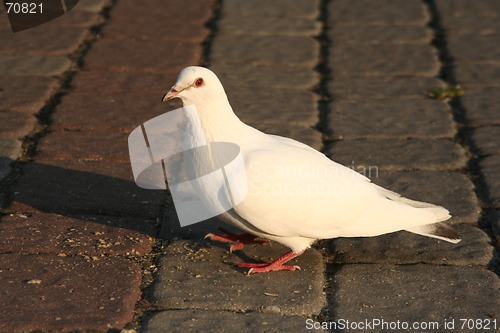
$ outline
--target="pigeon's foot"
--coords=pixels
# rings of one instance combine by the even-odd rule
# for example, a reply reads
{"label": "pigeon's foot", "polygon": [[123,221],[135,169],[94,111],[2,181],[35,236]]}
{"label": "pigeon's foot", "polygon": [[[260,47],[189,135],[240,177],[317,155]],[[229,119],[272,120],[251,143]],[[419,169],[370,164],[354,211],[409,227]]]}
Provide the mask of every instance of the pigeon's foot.
{"label": "pigeon's foot", "polygon": [[237,250],[242,250],[245,244],[251,244],[270,245],[269,241],[265,240],[257,239],[258,237],[254,235],[248,233],[240,234],[236,234],[221,228],[224,235],[219,235],[210,233],[205,236],[205,239],[209,239],[213,241],[228,243],[232,243],[230,247],[230,251],[231,253]]}
{"label": "pigeon's foot", "polygon": [[284,270],[291,271],[300,270],[300,267],[296,265],[283,265],[287,262],[292,259],[301,255],[304,251],[297,253],[290,251],[278,259],[270,263],[246,263],[244,262],[238,263],[238,267],[251,268],[247,273],[249,275],[253,273],[261,273],[273,271],[280,271]]}

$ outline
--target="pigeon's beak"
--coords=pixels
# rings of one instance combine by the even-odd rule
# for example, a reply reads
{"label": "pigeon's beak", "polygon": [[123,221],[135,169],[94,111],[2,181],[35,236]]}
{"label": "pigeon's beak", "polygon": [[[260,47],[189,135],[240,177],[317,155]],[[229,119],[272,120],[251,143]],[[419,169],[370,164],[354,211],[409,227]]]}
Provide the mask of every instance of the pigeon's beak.
{"label": "pigeon's beak", "polygon": [[165,94],[162,100],[164,102],[172,99],[176,97],[177,97],[177,95],[185,89],[176,85],[174,85],[166,95]]}

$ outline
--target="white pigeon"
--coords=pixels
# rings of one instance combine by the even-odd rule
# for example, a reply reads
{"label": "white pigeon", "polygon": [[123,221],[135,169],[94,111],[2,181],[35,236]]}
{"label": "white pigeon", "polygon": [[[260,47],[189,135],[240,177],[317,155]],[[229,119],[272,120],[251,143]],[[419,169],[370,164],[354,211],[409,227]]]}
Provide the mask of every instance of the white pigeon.
{"label": "white pigeon", "polygon": [[234,113],[221,83],[216,75],[207,68],[193,66],[183,69],[179,74],[176,83],[164,97],[163,101],[179,97],[185,106],[195,104],[207,142],[229,142],[237,144],[241,150],[247,175],[248,195],[233,209],[218,216],[224,221],[246,232],[243,236],[227,232],[223,235],[207,234],[208,239],[232,243],[231,250],[241,249],[246,243],[264,243],[263,239],[273,240],[288,247],[292,250],[271,263],[238,263],[240,267],[250,267],[249,273],[300,269],[294,265],[284,265],[287,261],[300,255],[317,240],[341,237],[370,237],[403,230],[455,243],[461,240],[451,227],[438,223],[452,217],[445,208],[427,203],[410,200],[374,184],[367,178],[354,171],[331,160],[316,150],[302,143],[288,138],[266,134],[243,123]]}

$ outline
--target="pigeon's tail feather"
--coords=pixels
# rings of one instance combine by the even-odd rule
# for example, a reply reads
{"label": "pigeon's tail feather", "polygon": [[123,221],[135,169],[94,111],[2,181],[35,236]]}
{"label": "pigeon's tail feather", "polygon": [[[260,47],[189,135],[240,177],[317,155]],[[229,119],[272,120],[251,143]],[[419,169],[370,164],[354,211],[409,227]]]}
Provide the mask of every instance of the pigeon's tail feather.
{"label": "pigeon's tail feather", "polygon": [[[424,202],[413,200],[406,198],[395,192],[386,189],[380,186],[373,184],[378,190],[381,193],[386,197],[391,200],[407,204],[413,207],[418,208],[429,208],[438,207],[432,204]],[[450,217],[448,214],[448,218]],[[448,211],[445,212],[448,213]]]}
{"label": "pigeon's tail feather", "polygon": [[450,242],[454,244],[460,242],[461,239],[458,233],[450,226],[443,223],[437,223],[433,224],[425,225],[404,229],[413,233],[425,236],[442,240]]}
{"label": "pigeon's tail feather", "polygon": [[443,223],[437,223],[447,220],[451,217],[448,210],[442,207],[434,205],[429,203],[413,200],[403,197],[399,194],[378,186],[377,187],[381,193],[391,200],[406,204],[415,208],[421,209],[432,214],[434,218],[434,223],[416,226],[404,229],[410,232],[433,238],[444,240],[453,243],[457,243],[461,240],[459,235],[455,232],[453,228]]}

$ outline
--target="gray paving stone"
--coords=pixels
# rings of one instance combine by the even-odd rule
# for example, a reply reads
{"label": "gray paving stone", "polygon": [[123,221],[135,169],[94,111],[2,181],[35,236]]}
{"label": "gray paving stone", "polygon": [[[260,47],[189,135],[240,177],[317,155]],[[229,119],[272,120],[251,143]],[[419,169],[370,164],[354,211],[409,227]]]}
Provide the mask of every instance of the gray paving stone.
{"label": "gray paving stone", "polygon": [[405,44],[401,45],[393,44],[366,45],[356,44],[333,44],[329,56],[329,63],[333,70],[334,75],[349,75],[354,76],[358,75],[371,76],[428,76],[433,77],[437,76],[440,66],[435,50],[430,46],[426,46],[411,44]]}
{"label": "gray paving stone", "polygon": [[362,24],[358,25],[338,25],[328,31],[328,36],[334,44],[348,43],[357,44],[429,44],[433,38],[432,30],[426,27],[418,28],[412,25],[367,25]]}
{"label": "gray paving stone", "polygon": [[103,8],[104,7],[109,5],[113,2],[110,0],[88,0],[84,1],[79,1],[77,5],[76,5],[74,9],[77,10],[86,11],[95,13],[99,13]]}
{"label": "gray paving stone", "polygon": [[289,125],[283,126],[271,124],[262,124],[254,123],[256,124],[248,123],[252,126],[264,132],[264,133],[282,136],[294,139],[301,142],[306,144],[318,150],[322,149],[323,145],[322,138],[322,134],[310,127]]}
{"label": "gray paving stone", "polygon": [[493,232],[497,246],[497,248],[500,243],[500,210],[494,210],[488,214],[488,222],[489,222]]}
{"label": "gray paving stone", "polygon": [[392,25],[396,24],[409,25],[418,25],[425,26],[430,19],[424,4],[420,1],[414,0],[405,1],[391,0],[386,0],[374,2],[369,0],[357,0],[355,7],[351,1],[347,0],[336,0],[329,3],[327,10],[329,15],[329,23],[334,25],[349,24],[353,25],[366,24],[377,24]]}
{"label": "gray paving stone", "polygon": [[447,223],[467,223],[476,225],[480,217],[481,209],[477,198],[474,191],[474,186],[470,179],[463,174],[456,172],[424,171],[409,171],[393,172],[381,171],[373,178],[373,171],[371,178],[373,182],[379,185],[401,194],[405,197],[415,200],[427,202],[443,206],[449,210],[452,217]]}
{"label": "gray paving stone", "polygon": [[12,161],[16,160],[20,155],[22,150],[21,143],[19,140],[3,138],[0,138],[0,181],[2,180],[10,173],[11,169],[10,165]]}
{"label": "gray paving stone", "polygon": [[500,148],[498,144],[500,141],[500,126],[488,126],[476,128],[472,130],[471,135],[475,145],[478,149],[480,154],[500,154]]}
{"label": "gray paving stone", "polygon": [[440,13],[445,16],[453,16],[460,17],[473,16],[477,17],[490,16],[500,16],[500,9],[498,5],[498,1],[494,0],[471,1],[469,0],[435,0],[436,5]]}
{"label": "gray paving stone", "polygon": [[421,263],[439,265],[478,266],[486,267],[492,259],[494,248],[489,244],[490,239],[486,233],[476,227],[467,225],[461,225],[454,228],[462,237],[462,241],[455,244],[418,235],[403,231],[370,238],[341,238],[331,241],[331,248],[334,249],[331,261],[337,264],[375,263],[382,264],[414,264]]}
{"label": "gray paving stone", "polygon": [[[222,311],[184,310],[173,310],[160,312],[153,315],[148,318],[141,333],[163,333],[168,331],[173,333],[196,332],[269,332],[304,332],[307,318],[298,316],[278,316],[275,314],[270,314],[254,312],[246,313],[238,313]],[[315,330],[315,332],[325,332],[322,330]]]}
{"label": "gray paving stone", "polygon": [[465,167],[467,160],[464,149],[459,145],[453,142],[444,140],[346,140],[329,145],[326,149],[328,155],[334,160],[347,166],[356,166],[356,168],[362,167],[368,170],[375,167],[379,170],[386,170],[390,171],[403,170],[456,170]]}
{"label": "gray paving stone", "polygon": [[500,104],[500,95],[497,87],[479,87],[477,88],[470,88],[466,91],[465,95],[460,98],[463,106],[465,109],[465,115],[470,125],[476,126],[487,125],[496,125],[500,124],[500,112],[498,112],[498,107]]}
{"label": "gray paving stone", "polygon": [[319,56],[319,44],[313,39],[308,37],[276,36],[261,36],[243,35],[241,36],[221,36],[214,39],[212,46],[211,63],[215,65],[226,64],[267,65],[274,65],[296,67],[306,67],[312,69],[317,63]]}
{"label": "gray paving stone", "polygon": [[430,91],[436,88],[441,88],[447,86],[440,80],[435,78],[421,77],[363,77],[335,76],[328,84],[328,89],[334,100],[345,99],[416,99],[421,100],[426,99],[425,94]]}
{"label": "gray paving stone", "polygon": [[251,89],[246,87],[228,87],[226,91],[230,102],[236,115],[245,123],[258,124],[281,124],[308,126],[316,125],[317,119],[317,113],[316,109],[317,97],[314,93],[303,90],[285,89],[273,90],[264,86]]}
{"label": "gray paving stone", "polygon": [[71,62],[68,58],[61,56],[35,56],[13,55],[0,55],[0,71],[4,76],[15,75],[46,76],[55,76],[60,75],[71,67]]}
{"label": "gray paving stone", "polygon": [[500,63],[500,43],[498,43],[500,36],[499,34],[483,35],[472,33],[464,35],[452,35],[447,37],[447,43],[449,51],[452,56],[455,63],[456,64],[471,62],[496,63]]}
{"label": "gray paving stone", "polygon": [[0,29],[0,38],[2,41],[2,47],[0,50],[0,54],[19,55],[67,55],[75,52],[88,36],[88,30],[80,27],[66,27],[62,30],[60,26],[48,24],[43,24],[33,29],[28,29],[15,34],[9,29]]}
{"label": "gray paving stone", "polygon": [[253,89],[257,87],[269,87],[275,89],[310,89],[319,83],[320,78],[318,73],[312,70],[298,70],[292,67],[260,66],[232,65],[227,65],[220,64],[216,65],[211,65],[210,69],[215,72],[223,84],[225,88],[234,87],[246,87]]}
{"label": "gray paving stone", "polygon": [[321,26],[320,22],[312,19],[292,17],[287,16],[283,17],[257,16],[222,15],[221,19],[217,22],[218,30],[217,35],[244,35],[273,36],[313,36],[318,35],[321,31]]}
{"label": "gray paving stone", "polygon": [[459,83],[465,87],[465,92],[467,95],[469,86],[496,86],[496,87],[500,86],[500,82],[498,79],[500,76],[500,64],[488,64],[474,63],[472,64],[462,63],[458,66],[455,66],[454,71],[457,79]]}
{"label": "gray paving stone", "polygon": [[[456,331],[467,331],[460,328],[460,319],[485,319],[498,318],[500,314],[500,281],[496,275],[484,268],[472,267],[437,266],[425,265],[343,265],[332,278],[333,286],[330,301],[335,310],[335,318],[341,318],[353,321],[363,321],[377,318],[386,322],[406,322],[410,325],[416,322],[437,321],[440,327],[436,330],[416,330],[420,331],[445,331],[444,322],[454,320]],[[376,330],[389,331],[380,326],[372,329],[361,330],[365,332]]]}
{"label": "gray paving stone", "polygon": [[378,139],[391,138],[452,138],[456,131],[452,116],[447,104],[429,99],[415,100],[373,100],[364,99],[360,100],[343,100],[335,101],[331,106],[331,111],[327,116],[327,127],[334,135],[349,139],[364,138],[374,138]]}
{"label": "gray paving stone", "polygon": [[39,112],[53,94],[59,89],[60,85],[59,81],[54,78],[50,78],[39,76],[2,76],[0,78],[0,109],[35,114]]}
{"label": "gray paving stone", "polygon": [[494,155],[484,158],[480,163],[480,169],[485,181],[488,186],[489,198],[487,205],[496,208],[500,208],[500,172],[499,174],[500,166],[500,155]]}
{"label": "gray paving stone", "polygon": [[452,35],[471,34],[469,33],[478,34],[494,34],[500,30],[500,22],[496,16],[455,16],[447,14],[441,16],[441,22],[445,29],[447,35]]}
{"label": "gray paving stone", "polygon": [[7,138],[16,139],[20,139],[32,131],[37,121],[35,117],[31,115],[19,112],[5,111],[0,111],[0,137]]}
{"label": "gray paving stone", "polygon": [[254,0],[250,2],[245,0],[231,0],[225,2],[223,8],[223,15],[242,16],[250,16],[283,17],[299,17],[313,19],[317,17],[320,0],[297,0],[293,1],[273,0]]}
{"label": "gray paving stone", "polygon": [[[293,272],[273,272],[266,274],[254,274],[249,276],[244,273],[248,270],[234,266],[237,262],[251,258],[267,261],[276,259],[285,252],[286,248],[275,243],[270,246],[248,246],[241,252],[229,253],[228,246],[210,242],[197,243],[186,241],[175,241],[166,250],[160,261],[160,269],[148,297],[158,309],[202,309],[236,311],[253,311],[286,315],[309,315],[318,314],[324,305],[323,284],[323,264],[321,255],[315,250],[308,250],[293,262],[303,269]],[[281,281],[286,278],[286,285]]]}
{"label": "gray paving stone", "polygon": [[[168,73],[200,62],[202,52],[199,46],[199,41],[181,40],[171,40],[165,39],[153,41],[146,39],[137,39],[103,38],[99,42],[94,44],[90,51],[85,55],[85,70],[110,71],[130,71],[152,73],[157,72]],[[154,42],[158,49],[165,49],[165,52],[153,52],[149,49]],[[169,25],[163,25],[167,33],[171,33],[172,28],[165,28]],[[206,30],[200,28],[204,35]],[[120,53],[115,51],[120,49]],[[135,16],[131,14],[132,19]]]}

